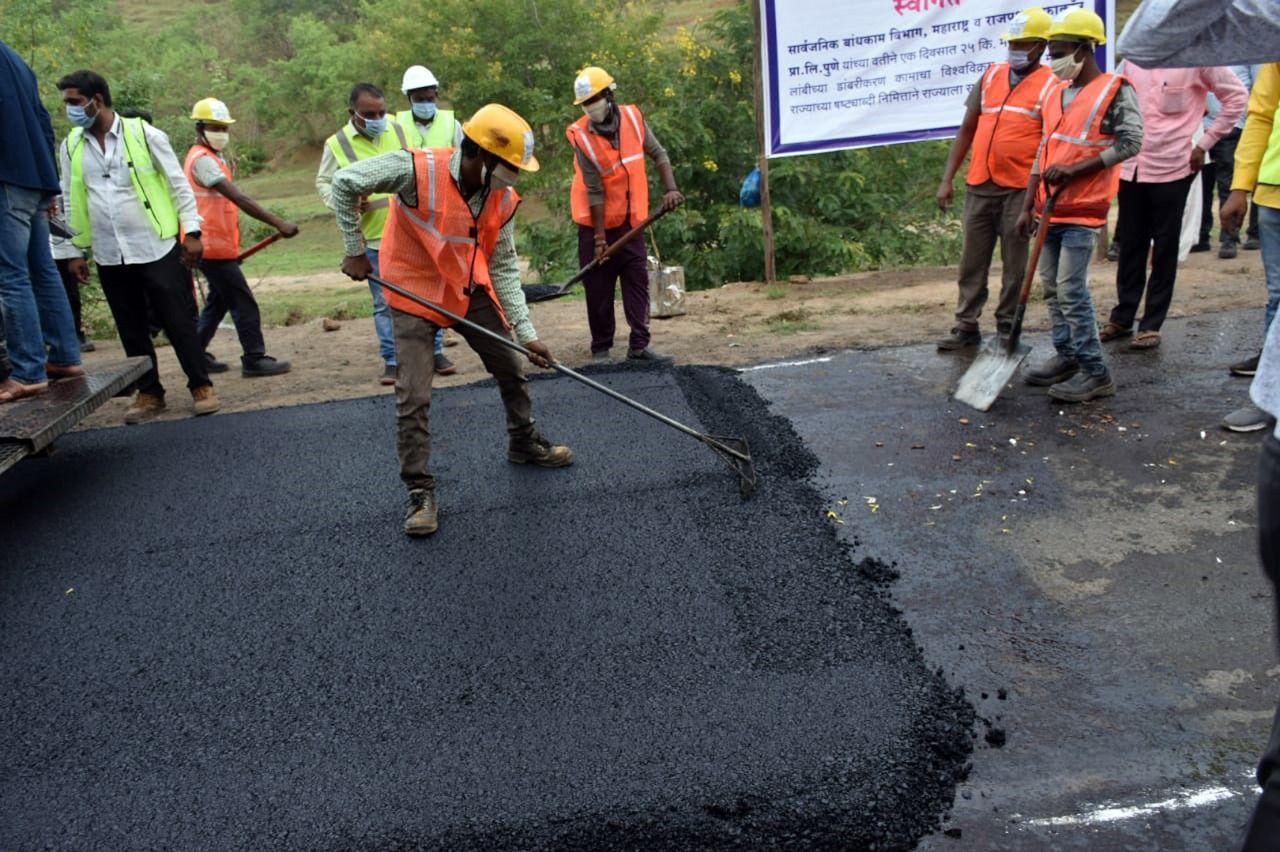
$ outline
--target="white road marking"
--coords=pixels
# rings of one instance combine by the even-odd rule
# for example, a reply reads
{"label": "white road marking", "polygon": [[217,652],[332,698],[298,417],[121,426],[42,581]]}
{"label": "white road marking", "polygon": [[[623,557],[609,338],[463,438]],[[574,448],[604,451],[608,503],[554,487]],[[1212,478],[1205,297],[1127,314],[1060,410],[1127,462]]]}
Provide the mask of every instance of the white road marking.
{"label": "white road marking", "polygon": [[739,372],[745,372],[786,367],[802,366],[819,363],[826,363],[832,361],[834,357],[828,356],[813,359],[765,364],[742,368],[739,368]]}
{"label": "white road marking", "polygon": [[1127,820],[1175,810],[1189,810],[1203,807],[1242,795],[1242,791],[1219,785],[1215,785],[1196,790],[1188,791],[1160,801],[1128,806],[1105,806],[1077,814],[1064,816],[1026,820],[1024,825],[1051,827],[1079,825],[1094,825]]}

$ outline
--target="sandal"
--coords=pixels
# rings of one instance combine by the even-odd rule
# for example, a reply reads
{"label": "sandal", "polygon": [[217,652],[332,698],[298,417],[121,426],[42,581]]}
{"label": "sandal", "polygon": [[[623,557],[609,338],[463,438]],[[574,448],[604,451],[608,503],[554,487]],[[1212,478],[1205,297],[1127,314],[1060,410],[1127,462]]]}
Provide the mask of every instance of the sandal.
{"label": "sandal", "polygon": [[1108,342],[1112,340],[1130,336],[1132,333],[1132,329],[1120,325],[1113,322],[1106,321],[1099,332],[1099,337],[1102,342]]}
{"label": "sandal", "polygon": [[25,398],[32,397],[44,392],[48,387],[48,383],[39,383],[27,385],[20,383],[15,380],[10,379],[0,383],[0,404],[18,401]]}
{"label": "sandal", "polygon": [[1161,335],[1159,331],[1145,330],[1138,332],[1133,341],[1130,342],[1129,348],[1136,350],[1148,350],[1156,348],[1160,345],[1161,339]]}

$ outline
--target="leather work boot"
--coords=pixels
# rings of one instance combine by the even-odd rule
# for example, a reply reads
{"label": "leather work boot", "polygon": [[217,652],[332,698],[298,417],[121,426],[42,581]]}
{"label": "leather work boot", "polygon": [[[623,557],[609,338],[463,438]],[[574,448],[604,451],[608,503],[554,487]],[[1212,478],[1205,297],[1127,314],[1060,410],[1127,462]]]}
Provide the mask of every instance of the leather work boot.
{"label": "leather work boot", "polygon": [[124,423],[128,425],[135,425],[151,420],[166,408],[164,396],[145,392],[138,390],[124,416]]}
{"label": "leather work boot", "polygon": [[209,373],[223,373],[228,371],[229,367],[226,363],[219,360],[213,354],[206,351],[205,355],[206,361],[206,371]]}
{"label": "leather work boot", "polygon": [[1024,373],[1024,380],[1027,384],[1035,386],[1051,386],[1067,380],[1076,374],[1079,368],[1077,363],[1058,354],[1056,354],[1038,367],[1027,369]]}
{"label": "leather work boot", "polygon": [[242,361],[242,377],[264,377],[284,374],[290,371],[292,365],[287,361],[281,361],[271,356],[263,355],[257,358],[247,361]]}
{"label": "leather work boot", "polygon": [[409,501],[403,526],[404,531],[407,535],[417,537],[427,536],[436,532],[438,528],[438,506],[434,491],[425,489],[414,489],[409,491]]}
{"label": "leather work boot", "polygon": [[1047,391],[1050,397],[1061,402],[1074,403],[1084,402],[1103,397],[1115,396],[1116,386],[1109,373],[1098,376],[1077,372],[1072,378],[1054,385]]}
{"label": "leather work boot", "polygon": [[976,330],[968,330],[956,327],[945,337],[939,339],[936,343],[937,349],[943,351],[952,351],[979,345],[982,339],[980,333]]}
{"label": "leather work boot", "polygon": [[456,374],[458,371],[455,364],[442,353],[434,355],[433,369],[436,375],[446,376]]}
{"label": "leather work boot", "polygon": [[538,434],[534,434],[526,438],[513,438],[509,444],[508,461],[517,464],[532,464],[543,467],[556,468],[570,466],[573,461],[573,453],[568,447],[554,445]]}
{"label": "leather work boot", "polygon": [[212,385],[206,385],[192,389],[194,415],[199,416],[211,414],[219,410],[221,405]]}
{"label": "leather work boot", "polygon": [[674,362],[674,358],[658,352],[651,347],[647,347],[639,350],[629,349],[626,358],[632,361],[645,361],[656,365],[661,364],[670,364]]}

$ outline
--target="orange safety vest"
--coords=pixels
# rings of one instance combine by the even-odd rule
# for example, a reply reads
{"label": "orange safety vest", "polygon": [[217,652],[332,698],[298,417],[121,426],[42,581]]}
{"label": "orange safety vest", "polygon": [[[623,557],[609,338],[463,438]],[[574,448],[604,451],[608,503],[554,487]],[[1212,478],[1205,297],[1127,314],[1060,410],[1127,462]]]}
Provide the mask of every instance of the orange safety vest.
{"label": "orange safety vest", "polygon": [[[649,190],[644,158],[645,121],[640,111],[635,105],[619,105],[620,116],[617,148],[604,136],[591,130],[589,117],[585,115],[566,129],[566,136],[576,152],[580,150],[595,167],[602,179],[605,199],[604,225],[611,229],[626,224],[637,225],[649,216]],[[576,154],[574,160],[574,176],[571,188],[571,210],[574,221],[584,226],[593,226],[587,189]]]}
{"label": "orange safety vest", "polygon": [[194,173],[194,163],[202,156],[209,155],[218,163],[227,181],[232,181],[232,171],[226,162],[212,149],[200,144],[193,146],[187,153],[184,165],[184,173],[194,193],[198,212],[203,220],[201,228],[204,260],[236,260],[240,253],[239,213],[236,204],[215,189],[202,186],[196,179]]}
{"label": "orange safety vest", "polygon": [[[1040,167],[1042,175],[1050,166],[1080,162],[1099,154],[1113,145],[1113,135],[1102,133],[1101,125],[1125,78],[1115,73],[1104,73],[1079,91],[1064,113],[1061,94],[1066,88],[1055,90],[1055,96],[1048,98],[1044,108],[1044,122],[1045,132]],[[1052,223],[1100,227],[1105,225],[1112,201],[1118,193],[1121,169],[1119,163],[1068,183],[1060,191],[1051,219]],[[1046,196],[1046,186],[1041,181],[1036,200],[1036,210],[1041,212]]]}
{"label": "orange safety vest", "polygon": [[[417,191],[417,206],[410,206],[397,196],[391,204],[380,250],[380,269],[386,279],[458,315],[466,316],[475,286],[485,289],[506,325],[506,316],[491,282],[488,261],[496,247],[502,227],[514,216],[521,199],[512,187],[488,196],[479,216],[475,216],[448,167],[453,148],[412,149]],[[424,318],[441,327],[453,326],[454,321],[388,290],[383,293],[390,307]]]}
{"label": "orange safety vest", "polygon": [[977,186],[992,181],[1000,186],[1013,189],[1026,188],[1043,132],[1042,111],[1047,96],[1063,85],[1047,66],[1041,65],[1027,75],[1013,88],[1009,85],[1010,66],[1006,63],[995,63],[990,66],[981,81],[981,111],[974,135],[971,161],[966,180],[968,185]]}

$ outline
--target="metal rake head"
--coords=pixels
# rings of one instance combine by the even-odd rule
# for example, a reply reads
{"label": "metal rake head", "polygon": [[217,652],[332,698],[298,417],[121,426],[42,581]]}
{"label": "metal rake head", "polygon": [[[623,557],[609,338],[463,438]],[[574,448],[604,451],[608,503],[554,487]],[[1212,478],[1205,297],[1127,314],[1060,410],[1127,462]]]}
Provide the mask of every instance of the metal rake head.
{"label": "metal rake head", "polygon": [[745,439],[730,436],[710,435],[702,435],[703,442],[712,449],[730,465],[738,476],[740,494],[745,499],[750,497],[755,492],[758,482],[758,477],[753,464],[749,448]]}

